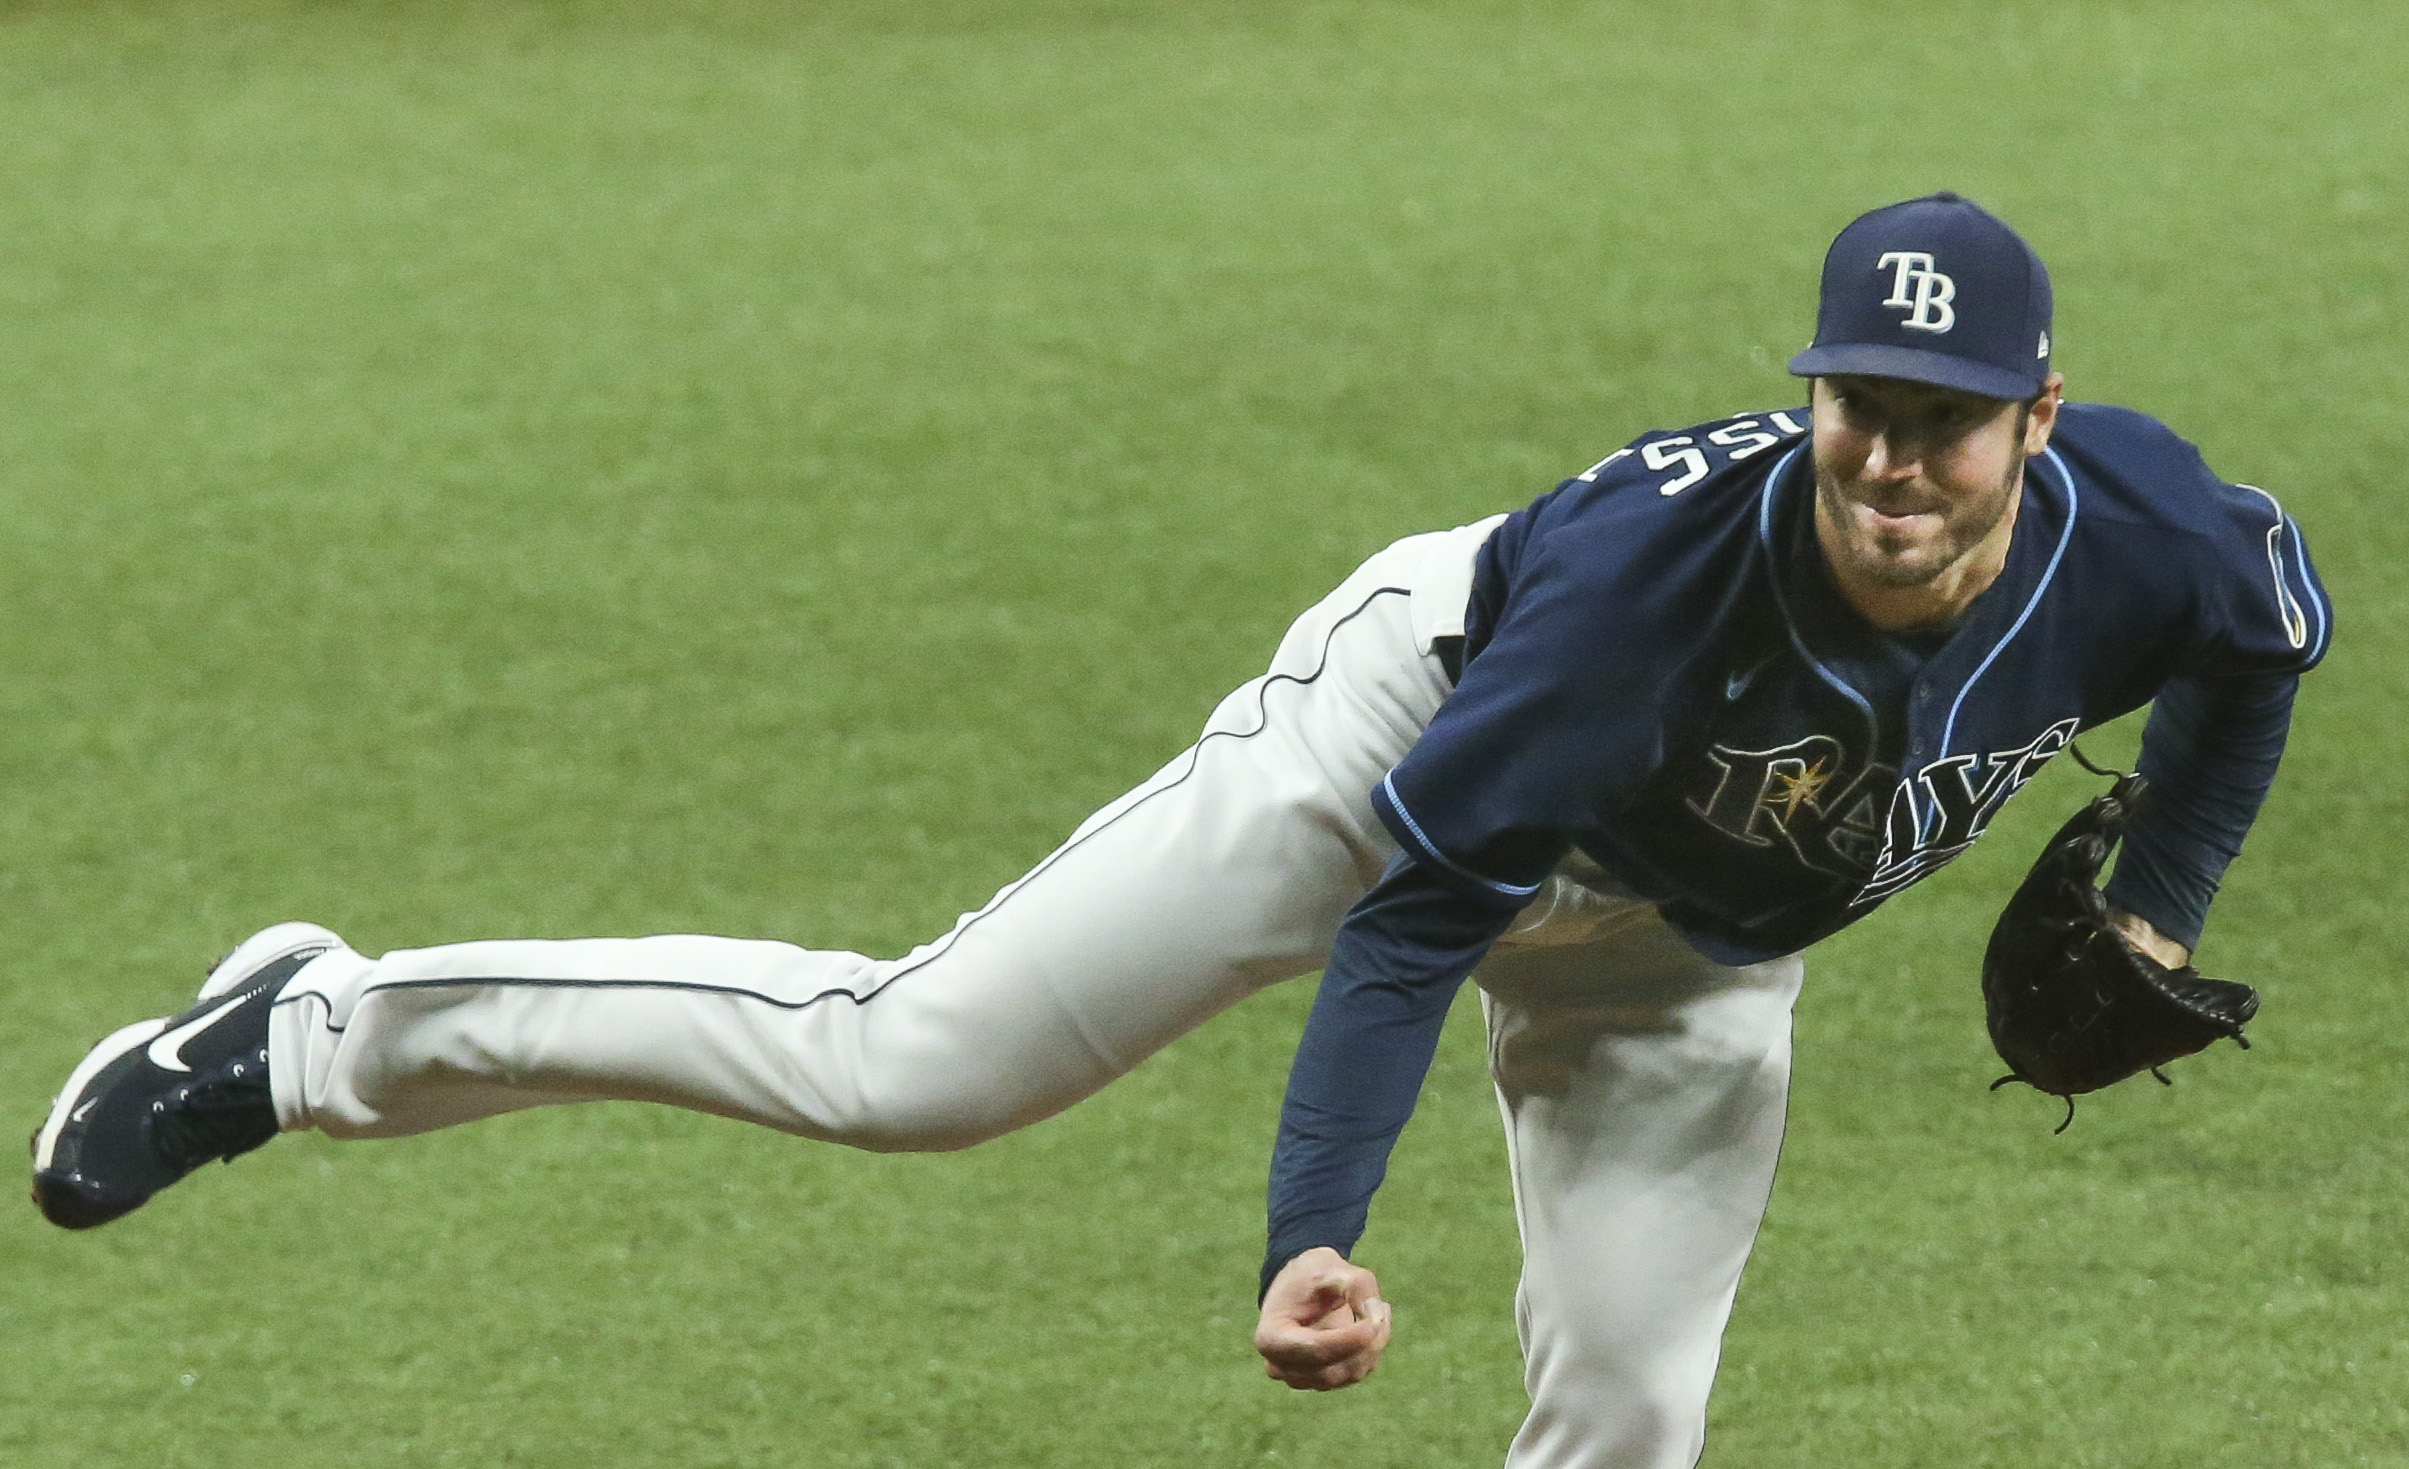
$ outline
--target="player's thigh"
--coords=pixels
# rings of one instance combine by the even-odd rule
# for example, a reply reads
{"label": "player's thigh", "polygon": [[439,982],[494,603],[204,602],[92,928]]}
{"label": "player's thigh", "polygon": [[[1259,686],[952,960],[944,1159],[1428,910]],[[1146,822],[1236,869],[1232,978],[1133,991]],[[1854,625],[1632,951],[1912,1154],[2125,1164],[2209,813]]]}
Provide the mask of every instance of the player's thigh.
{"label": "player's thigh", "polygon": [[[1480,972],[1493,1075],[1506,1120],[1528,1265],[1548,1277],[1558,1300],[1595,1290],[1626,1303],[1614,1316],[1644,1331],[1646,1318],[1702,1308],[1710,1297],[1678,1281],[1738,1271],[1762,1213],[1779,1149],[1789,1070],[1790,1017],[1802,970],[1796,957],[1745,967],[1722,966],[1698,954],[1651,914],[1591,944],[1495,952]],[[1636,1309],[1645,1293],[1669,1279],[1674,1296],[1658,1312]]]}
{"label": "player's thigh", "polygon": [[[1447,692],[1445,676],[1416,628],[1412,589],[1431,556],[1421,537],[1376,556],[1293,625],[1268,670],[1221,702],[1197,743],[1081,826],[1068,842],[944,937],[883,968],[876,996],[863,1006],[865,1075],[892,1078],[933,1115],[976,1114],[1018,1125],[1088,1094],[1165,1043],[1263,986],[1322,966],[1341,920],[1394,850],[1369,810],[1368,790],[1409,747]],[[911,1109],[874,1102],[872,1110],[899,1117]]]}
{"label": "player's thigh", "polygon": [[1499,951],[1480,974],[1495,1078],[1504,1115],[1525,1261],[1517,1312],[1534,1406],[1510,1464],[1686,1464],[1695,1452],[1724,1324],[1768,1197],[1780,1143],[1788,1075],[1790,1012],[1801,970],[1796,958],[1737,969],[1705,960],[1649,914],[1591,944]]}

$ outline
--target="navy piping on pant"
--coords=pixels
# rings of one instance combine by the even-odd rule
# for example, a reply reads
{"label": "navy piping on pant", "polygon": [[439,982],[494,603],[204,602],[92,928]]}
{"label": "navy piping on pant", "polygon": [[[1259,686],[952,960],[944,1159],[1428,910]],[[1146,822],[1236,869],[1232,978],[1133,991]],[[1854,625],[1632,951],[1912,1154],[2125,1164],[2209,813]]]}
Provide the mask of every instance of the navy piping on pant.
{"label": "navy piping on pant", "polygon": [[[944,949],[894,973],[876,988],[861,994],[838,986],[801,1000],[785,1000],[746,988],[685,981],[640,979],[574,979],[470,976],[391,981],[368,986],[358,998],[386,990],[497,986],[568,988],[637,988],[731,995],[758,1001],[783,1010],[799,1011],[828,999],[844,998],[863,1006],[902,978],[944,954]],[[1258,725],[1247,731],[1209,730],[1189,749],[1190,765],[1175,779],[1151,792],[1109,821],[1055,851],[1018,881],[1023,884],[1043,873],[1058,860],[1154,798],[1177,788],[1193,775],[1206,742],[1216,738],[1251,739],[1269,728],[1267,700],[1271,685],[1283,682],[1309,687],[1327,671],[1331,647],[1340,631],[1385,595],[1411,596],[1409,588],[1386,586],[1370,591],[1361,603],[1334,623],[1325,639],[1316,668],[1308,675],[1266,674],[1258,691]],[[951,939],[1000,909],[1009,894],[977,913],[946,937],[948,949]],[[275,1000],[276,1008],[311,997],[311,993]],[[331,1015],[324,1029],[339,1035],[348,1029],[332,1023]]]}

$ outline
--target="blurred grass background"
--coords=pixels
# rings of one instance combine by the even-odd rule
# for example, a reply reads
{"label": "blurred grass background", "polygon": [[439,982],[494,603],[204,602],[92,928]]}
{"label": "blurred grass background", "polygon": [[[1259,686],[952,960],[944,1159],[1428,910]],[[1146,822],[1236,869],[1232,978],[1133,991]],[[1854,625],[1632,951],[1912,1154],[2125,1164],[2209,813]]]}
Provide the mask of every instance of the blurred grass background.
{"label": "blurred grass background", "polygon": [[[1993,1094],[1973,975],[1991,915],[2045,831],[2091,783],[2054,770],[1972,856],[1814,956],[1785,1171],[1726,1346],[1709,1465],[2409,1465],[2398,1178],[2409,1158],[2402,1075],[2403,551],[2409,16],[2390,3],[1396,0],[59,3],[7,0],[0,25],[0,1106],[29,1126],[86,1043],[126,1019],[179,1009],[210,956],[269,920],[316,917],[368,950],[479,936],[705,930],[895,952],[943,927],[1186,741],[1220,694],[1259,669],[1287,619],[1388,539],[1516,505],[1641,429],[1798,399],[1779,363],[1806,338],[1823,244],[1864,207],[1953,186],[2014,220],[2052,264],[2072,392],[2154,411],[2301,516],[2339,609],[2337,651],[2304,690],[2292,759],[2214,918],[2203,963],[2266,989],[2256,1042],[2093,1100],[2063,1138],[2044,1099]],[[528,1115],[397,1145],[290,1139],[89,1238],[0,1215],[0,1465],[1429,1466],[1495,1463],[1519,1416],[1512,1224],[1472,1015],[1461,1013],[1363,1249],[1400,1308],[1401,1340],[1367,1388],[1305,1399],[1259,1380],[1247,1345],[1263,1160],[1306,985],[1228,1015],[1068,1116],[963,1156],[876,1159],[634,1105]]]}

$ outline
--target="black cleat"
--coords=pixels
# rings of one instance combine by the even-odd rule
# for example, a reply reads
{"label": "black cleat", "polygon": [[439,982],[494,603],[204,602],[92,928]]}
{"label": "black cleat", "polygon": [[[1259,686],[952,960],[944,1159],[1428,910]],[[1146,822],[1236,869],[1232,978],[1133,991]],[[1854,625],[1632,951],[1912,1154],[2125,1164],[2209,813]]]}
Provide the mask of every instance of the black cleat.
{"label": "black cleat", "polygon": [[263,1145],[279,1131],[268,1083],[268,1016],[275,997],[304,964],[342,942],[329,930],[307,923],[284,923],[247,939],[213,969],[194,1007],[178,1017],[147,1020],[119,1030],[95,1046],[70,1076],[33,1140],[33,1198],[47,1220],[66,1229],[90,1228],[118,1219],[207,1161],[232,1158]]}

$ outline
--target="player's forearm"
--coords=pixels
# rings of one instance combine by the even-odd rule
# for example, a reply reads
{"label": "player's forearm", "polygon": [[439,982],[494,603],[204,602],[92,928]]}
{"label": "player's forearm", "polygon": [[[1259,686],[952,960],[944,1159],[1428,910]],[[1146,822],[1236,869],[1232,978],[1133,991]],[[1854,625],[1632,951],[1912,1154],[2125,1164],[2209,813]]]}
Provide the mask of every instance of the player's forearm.
{"label": "player's forearm", "polygon": [[2167,938],[2188,948],[2196,945],[2211,900],[2272,785],[2287,735],[2297,678],[2288,674],[2246,679],[2178,680],[2163,689],[2146,725],[2138,769],[2150,781],[2105,894],[2113,905],[2142,919]]}
{"label": "player's forearm", "polygon": [[1318,1245],[1347,1253],[1362,1234],[1371,1197],[1384,1177],[1389,1150],[1412,1113],[1455,990],[1515,911],[1476,904],[1402,858],[1343,924],[1292,1067],[1268,1184],[1268,1245],[1260,1283],[1265,1287],[1287,1261]]}

